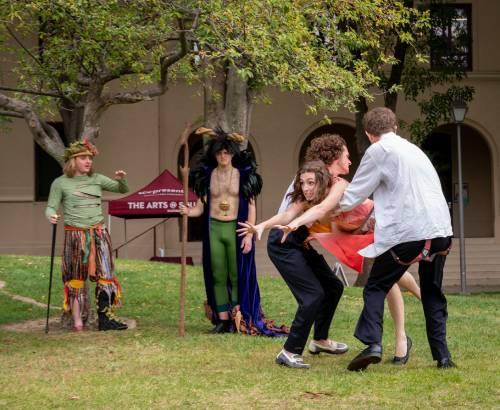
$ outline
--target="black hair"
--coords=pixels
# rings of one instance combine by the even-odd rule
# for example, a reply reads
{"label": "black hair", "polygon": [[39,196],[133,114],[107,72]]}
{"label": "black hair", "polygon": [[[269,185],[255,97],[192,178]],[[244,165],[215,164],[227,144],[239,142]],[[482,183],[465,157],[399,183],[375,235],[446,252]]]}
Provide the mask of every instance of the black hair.
{"label": "black hair", "polygon": [[[239,143],[230,138],[230,137],[223,129],[219,127],[215,129],[216,136],[211,136],[207,145],[204,157],[202,161],[207,165],[214,168],[218,165],[215,156],[219,152],[223,150],[227,150],[233,156],[233,160],[240,155],[240,148]],[[234,166],[234,160],[233,163]]]}

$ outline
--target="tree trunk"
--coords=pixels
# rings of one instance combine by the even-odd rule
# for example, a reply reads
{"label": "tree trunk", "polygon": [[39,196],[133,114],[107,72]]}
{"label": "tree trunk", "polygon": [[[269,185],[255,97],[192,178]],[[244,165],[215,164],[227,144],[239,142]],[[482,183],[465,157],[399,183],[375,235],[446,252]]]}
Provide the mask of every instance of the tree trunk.
{"label": "tree trunk", "polygon": [[204,108],[205,118],[205,125],[210,128],[220,127],[227,132],[236,132],[248,137],[250,129],[250,125],[253,103],[253,93],[249,89],[247,81],[241,78],[238,74],[235,66],[220,66],[216,71],[214,76],[205,79],[204,89],[205,93],[205,104]]}
{"label": "tree trunk", "polygon": [[75,141],[79,139],[83,129],[83,107],[79,106],[76,106],[68,101],[62,101],[59,110],[60,115],[63,122],[65,142],[68,144]]}
{"label": "tree trunk", "polygon": [[228,70],[226,80],[226,107],[225,105],[226,118],[228,125],[230,131],[239,133],[245,136],[248,136],[250,126],[249,122],[251,102],[249,97],[248,88],[248,83],[239,76],[235,67],[231,66]]}
{"label": "tree trunk", "polygon": [[87,138],[93,142],[98,138],[100,130],[99,122],[103,113],[108,107],[104,105],[102,97],[103,89],[103,84],[97,83],[93,83],[89,88],[83,108],[82,129],[79,139]]}
{"label": "tree trunk", "polygon": [[222,65],[215,68],[215,72],[213,76],[206,76],[204,79],[204,116],[205,126],[212,128],[221,127],[226,130],[228,129],[226,118],[225,107],[226,83],[226,67]]}
{"label": "tree trunk", "polygon": [[365,98],[361,97],[356,101],[356,111],[355,115],[356,131],[356,143],[360,159],[370,144],[363,127],[362,122],[363,117],[366,113],[368,111],[368,107]]}

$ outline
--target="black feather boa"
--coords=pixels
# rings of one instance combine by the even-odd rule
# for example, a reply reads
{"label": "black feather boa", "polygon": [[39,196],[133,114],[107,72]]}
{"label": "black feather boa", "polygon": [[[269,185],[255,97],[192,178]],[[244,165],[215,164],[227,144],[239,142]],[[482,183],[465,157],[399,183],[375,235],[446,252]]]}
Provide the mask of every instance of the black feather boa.
{"label": "black feather boa", "polygon": [[[238,169],[240,173],[240,193],[246,200],[255,199],[260,193],[262,189],[263,183],[262,177],[257,172],[257,165],[251,154],[247,149],[234,156],[232,162],[234,167]],[[200,163],[200,166],[190,172],[189,184],[201,200],[206,197],[209,189],[210,177],[213,168],[208,166],[206,158],[203,158]]]}

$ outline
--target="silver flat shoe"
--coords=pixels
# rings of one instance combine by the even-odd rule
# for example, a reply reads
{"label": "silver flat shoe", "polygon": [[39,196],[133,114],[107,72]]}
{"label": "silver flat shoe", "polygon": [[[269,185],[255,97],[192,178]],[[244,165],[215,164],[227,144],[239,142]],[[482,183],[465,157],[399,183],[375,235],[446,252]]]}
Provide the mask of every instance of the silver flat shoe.
{"label": "silver flat shoe", "polygon": [[303,362],[303,358],[297,354],[293,354],[289,356],[283,349],[277,356],[275,360],[277,364],[291,368],[310,369],[311,365]]}
{"label": "silver flat shoe", "polygon": [[333,340],[328,339],[328,345],[326,346],[317,342],[314,340],[311,341],[308,347],[309,353],[316,355],[320,353],[337,354],[341,354],[346,353],[349,349],[348,345],[344,343],[332,341]]}

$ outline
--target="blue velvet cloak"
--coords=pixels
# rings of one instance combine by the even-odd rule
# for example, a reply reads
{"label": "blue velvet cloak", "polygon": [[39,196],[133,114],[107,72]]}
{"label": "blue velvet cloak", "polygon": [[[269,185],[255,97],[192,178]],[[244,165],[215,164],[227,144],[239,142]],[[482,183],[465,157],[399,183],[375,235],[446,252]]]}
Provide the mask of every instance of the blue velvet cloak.
{"label": "blue velvet cloak", "polygon": [[[264,320],[262,310],[260,304],[260,294],[257,280],[255,260],[255,245],[248,254],[242,254],[241,245],[242,238],[238,236],[235,230],[237,257],[238,279],[238,298],[240,305],[240,310],[244,320],[249,326],[253,324],[260,333],[267,336],[287,336],[287,331],[286,327],[281,331],[269,329]],[[208,305],[212,308],[212,321],[215,325],[219,320],[215,310],[216,305],[213,288],[213,276],[211,266],[211,262],[210,241],[209,237],[210,229],[210,182],[213,169],[206,168],[207,176],[207,200],[204,205],[203,222],[203,263],[204,279]],[[249,202],[244,196],[242,187],[252,170],[251,166],[245,166],[238,169],[240,173],[239,206],[237,217],[237,222],[246,222],[248,217]],[[228,291],[231,292],[231,286],[228,282]]]}

